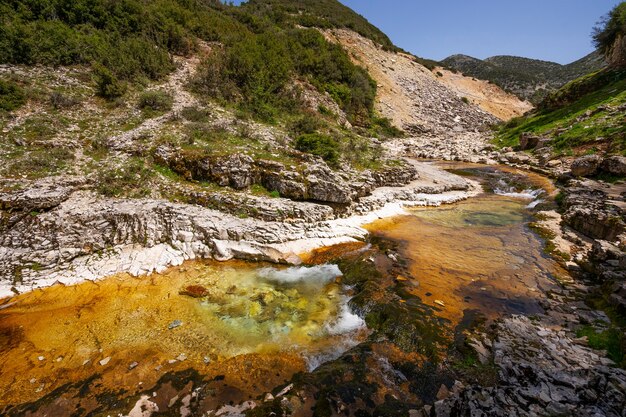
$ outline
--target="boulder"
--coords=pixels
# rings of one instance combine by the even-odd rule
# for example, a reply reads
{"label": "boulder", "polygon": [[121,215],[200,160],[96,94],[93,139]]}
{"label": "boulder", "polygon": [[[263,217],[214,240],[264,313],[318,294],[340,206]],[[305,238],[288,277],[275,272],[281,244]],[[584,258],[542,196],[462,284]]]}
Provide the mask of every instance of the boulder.
{"label": "boulder", "polygon": [[619,176],[626,176],[626,157],[622,156],[612,156],[605,159],[601,164],[600,169],[604,172],[614,175]]}
{"label": "boulder", "polygon": [[241,154],[234,154],[226,157],[216,159],[211,162],[209,170],[210,174],[209,178],[216,182],[221,186],[229,186],[238,190],[245,189],[254,183],[254,161],[250,156]]}
{"label": "boulder", "polygon": [[520,149],[523,150],[527,150],[536,148],[540,141],[541,137],[534,135],[533,134],[528,132],[525,132],[520,135]]}
{"label": "boulder", "polygon": [[603,262],[607,261],[614,260],[618,261],[620,265],[626,266],[626,254],[622,251],[615,245],[609,242],[601,240],[594,241],[590,255],[591,258],[597,261]]}
{"label": "boulder", "polygon": [[276,172],[270,171],[263,171],[260,180],[262,185],[268,190],[273,191],[277,191],[281,197],[288,198],[294,200],[306,200],[307,196],[307,190],[304,184],[303,184],[301,176],[297,172],[289,171]]}
{"label": "boulder", "polygon": [[597,155],[588,155],[579,158],[575,160],[572,164],[571,169],[572,174],[579,177],[592,176],[596,174],[602,162],[602,158]]}
{"label": "boulder", "polygon": [[614,284],[612,293],[609,297],[609,301],[612,306],[621,314],[626,314],[626,282],[619,282]]}
{"label": "boulder", "polygon": [[344,204],[348,204],[353,201],[356,193],[350,188],[346,182],[328,168],[320,165],[314,165],[307,168],[304,173],[308,192],[308,199],[316,201]]}

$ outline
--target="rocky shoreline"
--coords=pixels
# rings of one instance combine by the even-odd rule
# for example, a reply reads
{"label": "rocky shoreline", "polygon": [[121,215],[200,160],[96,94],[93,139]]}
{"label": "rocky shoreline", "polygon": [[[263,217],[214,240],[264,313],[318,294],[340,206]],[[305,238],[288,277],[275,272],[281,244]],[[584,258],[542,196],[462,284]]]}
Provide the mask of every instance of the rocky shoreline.
{"label": "rocky shoreline", "polygon": [[576,338],[576,331],[584,325],[608,327],[612,321],[605,314],[586,305],[584,299],[595,293],[603,292],[610,307],[620,314],[626,313],[626,263],[625,204],[626,188],[622,182],[608,183],[596,177],[600,175],[621,177],[626,173],[626,158],[618,156],[604,158],[594,155],[577,158],[552,157],[549,140],[523,135],[521,149],[496,150],[483,137],[465,135],[452,142],[442,141],[432,146],[428,140],[414,139],[393,144],[395,148],[403,146],[414,156],[472,163],[499,163],[539,173],[554,179],[559,190],[560,211],[549,210],[536,212],[538,230],[547,238],[551,254],[571,273],[575,280],[563,283],[563,290],[558,294],[551,294],[545,306],[545,313],[531,318],[520,316],[504,317],[492,331],[470,335],[470,343],[482,362],[494,364],[500,381],[493,388],[478,385],[466,386],[459,382],[441,391],[437,402],[412,412],[412,416],[443,417],[473,415],[551,416],[561,415],[622,417],[626,415],[626,373],[603,355],[607,352],[597,352],[589,348],[587,338]]}
{"label": "rocky shoreline", "polygon": [[[473,182],[451,174],[424,163],[410,164],[412,176],[418,178],[401,187],[380,187],[337,211],[327,205],[308,202],[296,202],[280,199],[271,202],[286,212],[294,203],[307,209],[299,211],[306,216],[288,221],[270,221],[239,217],[200,206],[145,199],[141,200],[106,199],[81,190],[70,182],[64,186],[44,181],[32,188],[0,194],[0,201],[6,212],[0,242],[0,296],[6,296],[59,283],[68,285],[85,280],[93,280],[123,272],[139,275],[148,274],[191,259],[204,258],[227,260],[234,258],[282,263],[300,263],[298,255],[320,247],[363,239],[367,233],[361,226],[379,218],[401,214],[404,206],[433,205],[455,202],[479,193],[481,187]],[[259,199],[265,203],[270,199]]]}

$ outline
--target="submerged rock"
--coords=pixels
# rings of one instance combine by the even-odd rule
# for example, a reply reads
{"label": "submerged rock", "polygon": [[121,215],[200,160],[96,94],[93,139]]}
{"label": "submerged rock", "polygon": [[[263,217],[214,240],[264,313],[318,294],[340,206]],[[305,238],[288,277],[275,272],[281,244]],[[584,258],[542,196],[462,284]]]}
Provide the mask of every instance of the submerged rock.
{"label": "submerged rock", "polygon": [[190,285],[179,291],[180,296],[181,295],[188,296],[194,298],[201,298],[205,297],[210,293],[207,289],[202,286],[198,285]]}
{"label": "submerged rock", "polygon": [[175,320],[168,325],[168,329],[170,330],[174,329],[183,325],[183,322],[179,320]]}

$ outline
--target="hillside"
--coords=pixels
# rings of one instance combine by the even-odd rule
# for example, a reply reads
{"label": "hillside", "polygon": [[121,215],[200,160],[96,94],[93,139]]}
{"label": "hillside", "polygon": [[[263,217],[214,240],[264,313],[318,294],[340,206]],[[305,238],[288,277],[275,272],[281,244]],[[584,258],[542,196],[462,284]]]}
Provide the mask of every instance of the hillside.
{"label": "hillside", "polygon": [[520,137],[524,132],[543,137],[543,151],[551,151],[558,155],[570,156],[591,153],[626,154],[626,71],[618,69],[605,69],[577,79],[567,84],[560,89],[550,94],[540,105],[537,111],[525,117],[514,119],[503,126],[497,136],[496,142],[502,146],[515,146],[520,144]]}
{"label": "hillside", "polygon": [[459,72],[454,72],[441,67],[436,67],[433,72],[438,76],[438,81],[442,82],[461,96],[502,120],[507,121],[512,118],[521,116],[525,113],[533,109],[533,105],[529,102],[521,99],[515,95],[505,91],[497,85],[488,81],[465,76]]}
{"label": "hillside", "polygon": [[551,91],[555,90],[572,80],[581,76],[600,69],[606,65],[599,52],[594,52],[576,61],[566,65],[551,62],[511,56],[495,56],[483,60],[463,55],[454,55],[443,60],[442,63],[447,67],[476,78],[490,81],[523,98],[537,104]]}
{"label": "hillside", "polygon": [[387,49],[397,50],[387,35],[370,23],[362,16],[335,0],[250,0],[242,5],[242,8],[256,15],[262,15],[282,24],[286,22],[303,26],[323,29],[342,28],[351,30],[371,40]]}

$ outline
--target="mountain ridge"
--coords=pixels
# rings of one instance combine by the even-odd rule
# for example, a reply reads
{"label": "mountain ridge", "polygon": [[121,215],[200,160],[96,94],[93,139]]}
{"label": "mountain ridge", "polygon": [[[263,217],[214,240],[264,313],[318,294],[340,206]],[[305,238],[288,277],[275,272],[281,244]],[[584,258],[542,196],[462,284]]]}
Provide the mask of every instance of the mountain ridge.
{"label": "mountain ridge", "polygon": [[559,88],[568,82],[606,66],[599,52],[595,51],[583,57],[566,65],[554,62],[530,58],[508,55],[498,55],[482,59],[462,54],[452,55],[441,61],[443,65],[469,76],[490,81],[522,98],[537,104],[551,92]]}

